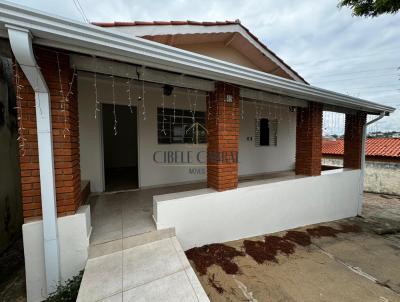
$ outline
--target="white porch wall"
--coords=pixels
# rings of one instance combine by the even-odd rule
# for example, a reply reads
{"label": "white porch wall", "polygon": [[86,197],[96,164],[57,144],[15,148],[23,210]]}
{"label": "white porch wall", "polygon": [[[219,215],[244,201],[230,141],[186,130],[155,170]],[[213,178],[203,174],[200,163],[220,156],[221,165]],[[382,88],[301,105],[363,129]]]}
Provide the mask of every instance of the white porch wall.
{"label": "white porch wall", "polygon": [[[197,146],[176,144],[166,145],[157,145],[157,107],[161,107],[161,88],[145,83],[145,96],[146,120],[143,120],[141,102],[137,110],[138,132],[138,143],[139,183],[140,187],[145,187],[186,182],[200,181],[205,179],[207,175],[200,175],[190,174],[188,166],[180,167],[156,164],[153,160],[153,152],[158,151],[195,151],[199,150],[206,151],[206,145]],[[93,78],[78,77],[78,88],[80,133],[81,179],[90,180],[92,192],[102,192],[104,188],[101,116],[94,120],[94,108],[95,104],[93,82]],[[112,97],[111,80],[98,80],[97,84],[99,100],[104,103],[112,103]],[[118,80],[115,87],[116,104],[123,105],[128,105],[125,81]],[[184,90],[176,91],[176,109],[189,109],[189,104]],[[205,99],[204,95],[199,94],[197,101],[197,110],[206,111]],[[141,93],[141,86],[136,84],[132,90],[133,105],[137,103],[137,98]],[[172,102],[173,96],[165,97],[165,108],[173,108]],[[192,105],[196,97],[191,94]]]}
{"label": "white porch wall", "polygon": [[90,181],[91,192],[100,192],[104,191],[104,182],[102,152],[102,138],[101,131],[102,127],[100,118],[94,119],[94,100],[93,81],[88,80],[78,77],[78,99],[79,121],[80,154],[81,179]]}
{"label": "white porch wall", "polygon": [[[155,151],[191,151],[195,154],[199,151],[206,151],[206,145],[197,146],[176,144],[172,145],[158,145],[157,140],[157,107],[161,107],[161,88],[145,83],[145,91],[146,121],[142,119],[141,103],[137,109],[138,131],[138,139],[139,187],[146,187],[206,180],[206,174],[190,174],[187,166],[180,167],[169,165],[161,165],[153,161],[153,155]],[[239,175],[245,175],[290,170],[294,168],[295,140],[295,113],[289,113],[286,106],[279,110],[273,105],[271,106],[272,118],[275,114],[283,116],[278,126],[278,146],[255,147],[255,122],[256,112],[254,104],[245,102],[244,109],[244,118],[240,123]],[[103,159],[101,116],[94,120],[94,110],[95,106],[93,82],[93,77],[78,76],[78,88],[80,135],[81,179],[90,180],[92,192],[104,192]],[[112,103],[112,97],[111,80],[98,80],[97,84],[99,100],[104,103]],[[116,104],[128,105],[125,81],[121,80],[116,81],[115,98]],[[176,109],[190,109],[185,90],[177,90],[176,95]],[[206,111],[205,96],[199,94],[197,102],[197,110]],[[135,105],[142,86],[135,84],[132,100]],[[165,98],[165,108],[172,108],[172,96]],[[247,141],[247,137],[252,137],[253,141]],[[194,94],[190,98],[194,103]]]}
{"label": "white porch wall", "polygon": [[[293,170],[295,163],[296,123],[296,114],[289,111],[287,106],[280,106],[270,105],[269,111],[271,112],[270,117],[266,111],[259,117],[272,120],[279,116],[283,119],[278,123],[277,146],[265,146],[255,147],[255,138],[256,124],[255,120],[256,114],[256,109],[254,103],[244,103],[244,119],[241,120],[240,127],[239,160],[239,175],[249,175],[270,172]],[[248,141],[246,137],[252,137],[252,141]]]}
{"label": "white porch wall", "polygon": [[175,227],[177,237],[185,250],[197,246],[213,243],[218,243],[275,232],[312,224],[340,219],[357,215],[359,191],[360,170],[334,170],[323,172],[322,176],[308,177],[296,177],[292,179],[273,179],[239,184],[239,188],[222,192],[217,192],[211,189],[205,189],[157,196],[153,196],[153,211],[157,229]]}

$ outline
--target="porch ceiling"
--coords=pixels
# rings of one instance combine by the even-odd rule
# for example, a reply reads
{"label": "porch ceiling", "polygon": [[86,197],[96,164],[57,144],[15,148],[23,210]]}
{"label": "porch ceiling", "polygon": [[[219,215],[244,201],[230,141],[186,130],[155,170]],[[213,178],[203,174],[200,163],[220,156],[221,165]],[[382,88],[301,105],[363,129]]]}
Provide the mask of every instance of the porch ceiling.
{"label": "porch ceiling", "polygon": [[269,74],[183,50],[151,41],[119,33],[111,32],[93,25],[78,22],[47,14],[9,2],[0,2],[0,36],[7,37],[7,33],[5,29],[6,24],[20,27],[30,30],[34,37],[34,43],[87,54],[146,66],[207,79],[226,82],[263,91],[281,94],[305,100],[364,111],[372,114],[389,113],[394,112],[394,108],[301,83],[285,79]]}

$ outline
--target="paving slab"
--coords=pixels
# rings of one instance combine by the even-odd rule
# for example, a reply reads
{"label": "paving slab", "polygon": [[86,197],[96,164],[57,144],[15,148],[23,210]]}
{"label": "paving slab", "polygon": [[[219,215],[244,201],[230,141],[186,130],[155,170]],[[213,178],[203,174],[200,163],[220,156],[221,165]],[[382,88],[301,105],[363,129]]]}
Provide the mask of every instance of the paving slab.
{"label": "paving slab", "polygon": [[179,301],[182,302],[196,302],[198,301],[197,297],[185,272],[186,271],[180,271],[145,284],[124,292],[123,295],[123,301],[142,302],[154,301],[173,302]]}
{"label": "paving slab", "polygon": [[[129,240],[127,244],[132,244],[153,238],[158,239],[162,235],[166,238],[124,249],[122,240],[96,245],[91,252],[91,257],[87,263],[77,301],[83,302],[101,301],[105,302],[124,301],[142,301],[151,302],[165,301],[210,302],[187,259],[179,243],[172,230],[166,230],[151,236],[147,234],[141,235],[144,239],[132,238],[124,238]],[[102,255],[110,251],[111,254]],[[115,252],[116,248],[121,250]]]}
{"label": "paving slab", "polygon": [[98,301],[114,295],[122,291],[122,278],[123,274],[122,265],[122,251],[95,258],[89,259],[86,266],[78,296],[77,301],[80,302]]}
{"label": "paving slab", "polygon": [[125,250],[124,251],[123,268],[124,266],[123,281],[123,288],[126,290],[139,286],[154,280],[162,278],[182,270],[183,267],[170,239],[168,238],[151,243]]}

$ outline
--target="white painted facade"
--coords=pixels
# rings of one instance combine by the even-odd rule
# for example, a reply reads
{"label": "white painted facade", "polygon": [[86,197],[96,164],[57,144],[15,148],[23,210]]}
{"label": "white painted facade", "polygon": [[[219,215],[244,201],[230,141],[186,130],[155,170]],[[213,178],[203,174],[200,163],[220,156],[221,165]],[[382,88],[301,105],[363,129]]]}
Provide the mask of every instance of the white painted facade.
{"label": "white painted facade", "polygon": [[[81,206],[78,210],[76,214],[58,218],[57,221],[58,231],[60,268],[61,280],[66,280],[78,274],[80,270],[84,269],[88,256],[89,241],[91,230],[90,206]],[[25,267],[27,294],[27,300],[33,302],[43,301],[47,297],[45,267],[43,228],[43,220],[38,220],[31,222],[24,223],[22,228],[25,259]],[[53,288],[48,289],[50,293],[56,288],[57,284],[54,284]]]}
{"label": "white painted facade", "polygon": [[360,170],[340,170],[325,171],[321,176],[309,177],[297,177],[242,183],[237,189],[220,192],[208,189],[157,196],[153,197],[153,211],[157,229],[175,227],[177,236],[184,249],[217,242],[223,242],[285,230],[306,225],[356,216],[359,204],[358,191],[360,176]]}
{"label": "white painted facade", "polygon": [[[143,119],[143,112],[142,103],[137,104],[137,99],[141,92],[141,83],[136,82],[133,89],[133,99],[137,109],[139,187],[143,188],[148,187],[172,184],[193,182],[206,180],[206,144],[195,145],[191,144],[158,144],[157,137],[157,107],[161,107],[162,101],[162,88],[158,85],[145,83],[145,104],[146,120]],[[289,112],[288,107],[271,104],[258,110],[253,102],[243,102],[243,118],[240,122],[239,171],[240,176],[271,172],[293,170],[295,161],[295,126],[296,120],[295,113]],[[104,192],[104,157],[103,153],[101,111],[96,120],[94,116],[95,106],[94,80],[93,75],[80,73],[78,80],[78,91],[80,138],[81,178],[90,181],[92,192]],[[277,146],[271,146],[255,147],[256,110],[260,118],[279,119],[278,125]],[[204,93],[199,92],[195,103],[196,96],[191,89],[189,102],[186,89],[176,89],[175,105],[177,109],[189,109],[196,103],[197,111],[206,111],[206,98]],[[162,164],[154,161],[154,155],[156,151],[157,162],[167,151],[190,152],[195,166],[183,165]],[[101,103],[112,103],[111,79],[104,78],[97,81],[98,93]],[[128,112],[127,86],[124,80],[117,80],[115,88],[115,104],[125,105]],[[173,96],[165,97],[165,108],[173,108]],[[189,172],[191,168],[199,169],[197,174]],[[108,125],[112,128],[113,124]]]}

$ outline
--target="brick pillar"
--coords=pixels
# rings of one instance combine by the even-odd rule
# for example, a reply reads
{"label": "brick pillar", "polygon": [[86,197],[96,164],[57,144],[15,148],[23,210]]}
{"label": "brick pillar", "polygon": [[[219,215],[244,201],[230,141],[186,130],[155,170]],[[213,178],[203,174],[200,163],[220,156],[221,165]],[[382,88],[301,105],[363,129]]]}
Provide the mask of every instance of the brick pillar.
{"label": "brick pillar", "polygon": [[[76,78],[71,89],[72,93],[65,108],[65,113],[62,109],[62,99],[60,95],[60,87],[57,64],[56,51],[51,49],[35,48],[35,56],[50,90],[53,137],[53,144],[56,180],[56,196],[58,217],[75,213],[81,202],[80,179],[79,133],[79,128]],[[36,107],[41,105],[35,103],[35,94],[20,68],[18,68],[23,88],[20,89],[22,110],[18,112],[24,127],[25,149],[24,155],[20,152],[20,160],[24,220],[41,217],[41,203],[38,149],[36,123]],[[61,70],[61,81],[65,96],[68,93],[73,72],[69,64],[69,56],[60,52],[59,59]],[[70,131],[64,136],[65,124]]]}
{"label": "brick pillar", "polygon": [[19,92],[21,99],[18,105],[18,99],[17,102],[17,106],[21,106],[22,110],[17,110],[19,127],[25,128],[22,132],[25,140],[25,145],[24,149],[20,148],[19,160],[20,164],[21,182],[23,209],[23,215],[24,219],[36,217],[41,217],[42,214],[41,207],[40,180],[39,175],[39,164],[36,123],[35,104],[35,97],[34,92],[19,66],[14,69],[18,70],[18,74],[20,79],[20,87]]}
{"label": "brick pillar", "polygon": [[[239,88],[226,83],[218,82],[214,93],[211,93],[207,103],[208,112],[207,127],[208,131],[207,168],[207,181],[208,187],[212,187],[218,191],[222,191],[236,188],[238,183],[238,160],[239,138],[239,128],[240,124],[239,113]],[[231,98],[230,102],[225,101]]]}
{"label": "brick pillar", "polygon": [[346,114],[345,124],[344,147],[344,159],[343,164],[344,168],[360,169],[361,167],[362,144],[363,128],[366,122],[366,114],[362,112],[358,112],[357,114]]}
{"label": "brick pillar", "polygon": [[295,173],[305,175],[316,176],[321,174],[322,140],[322,104],[310,102],[308,108],[297,108],[296,141],[296,154]]}

